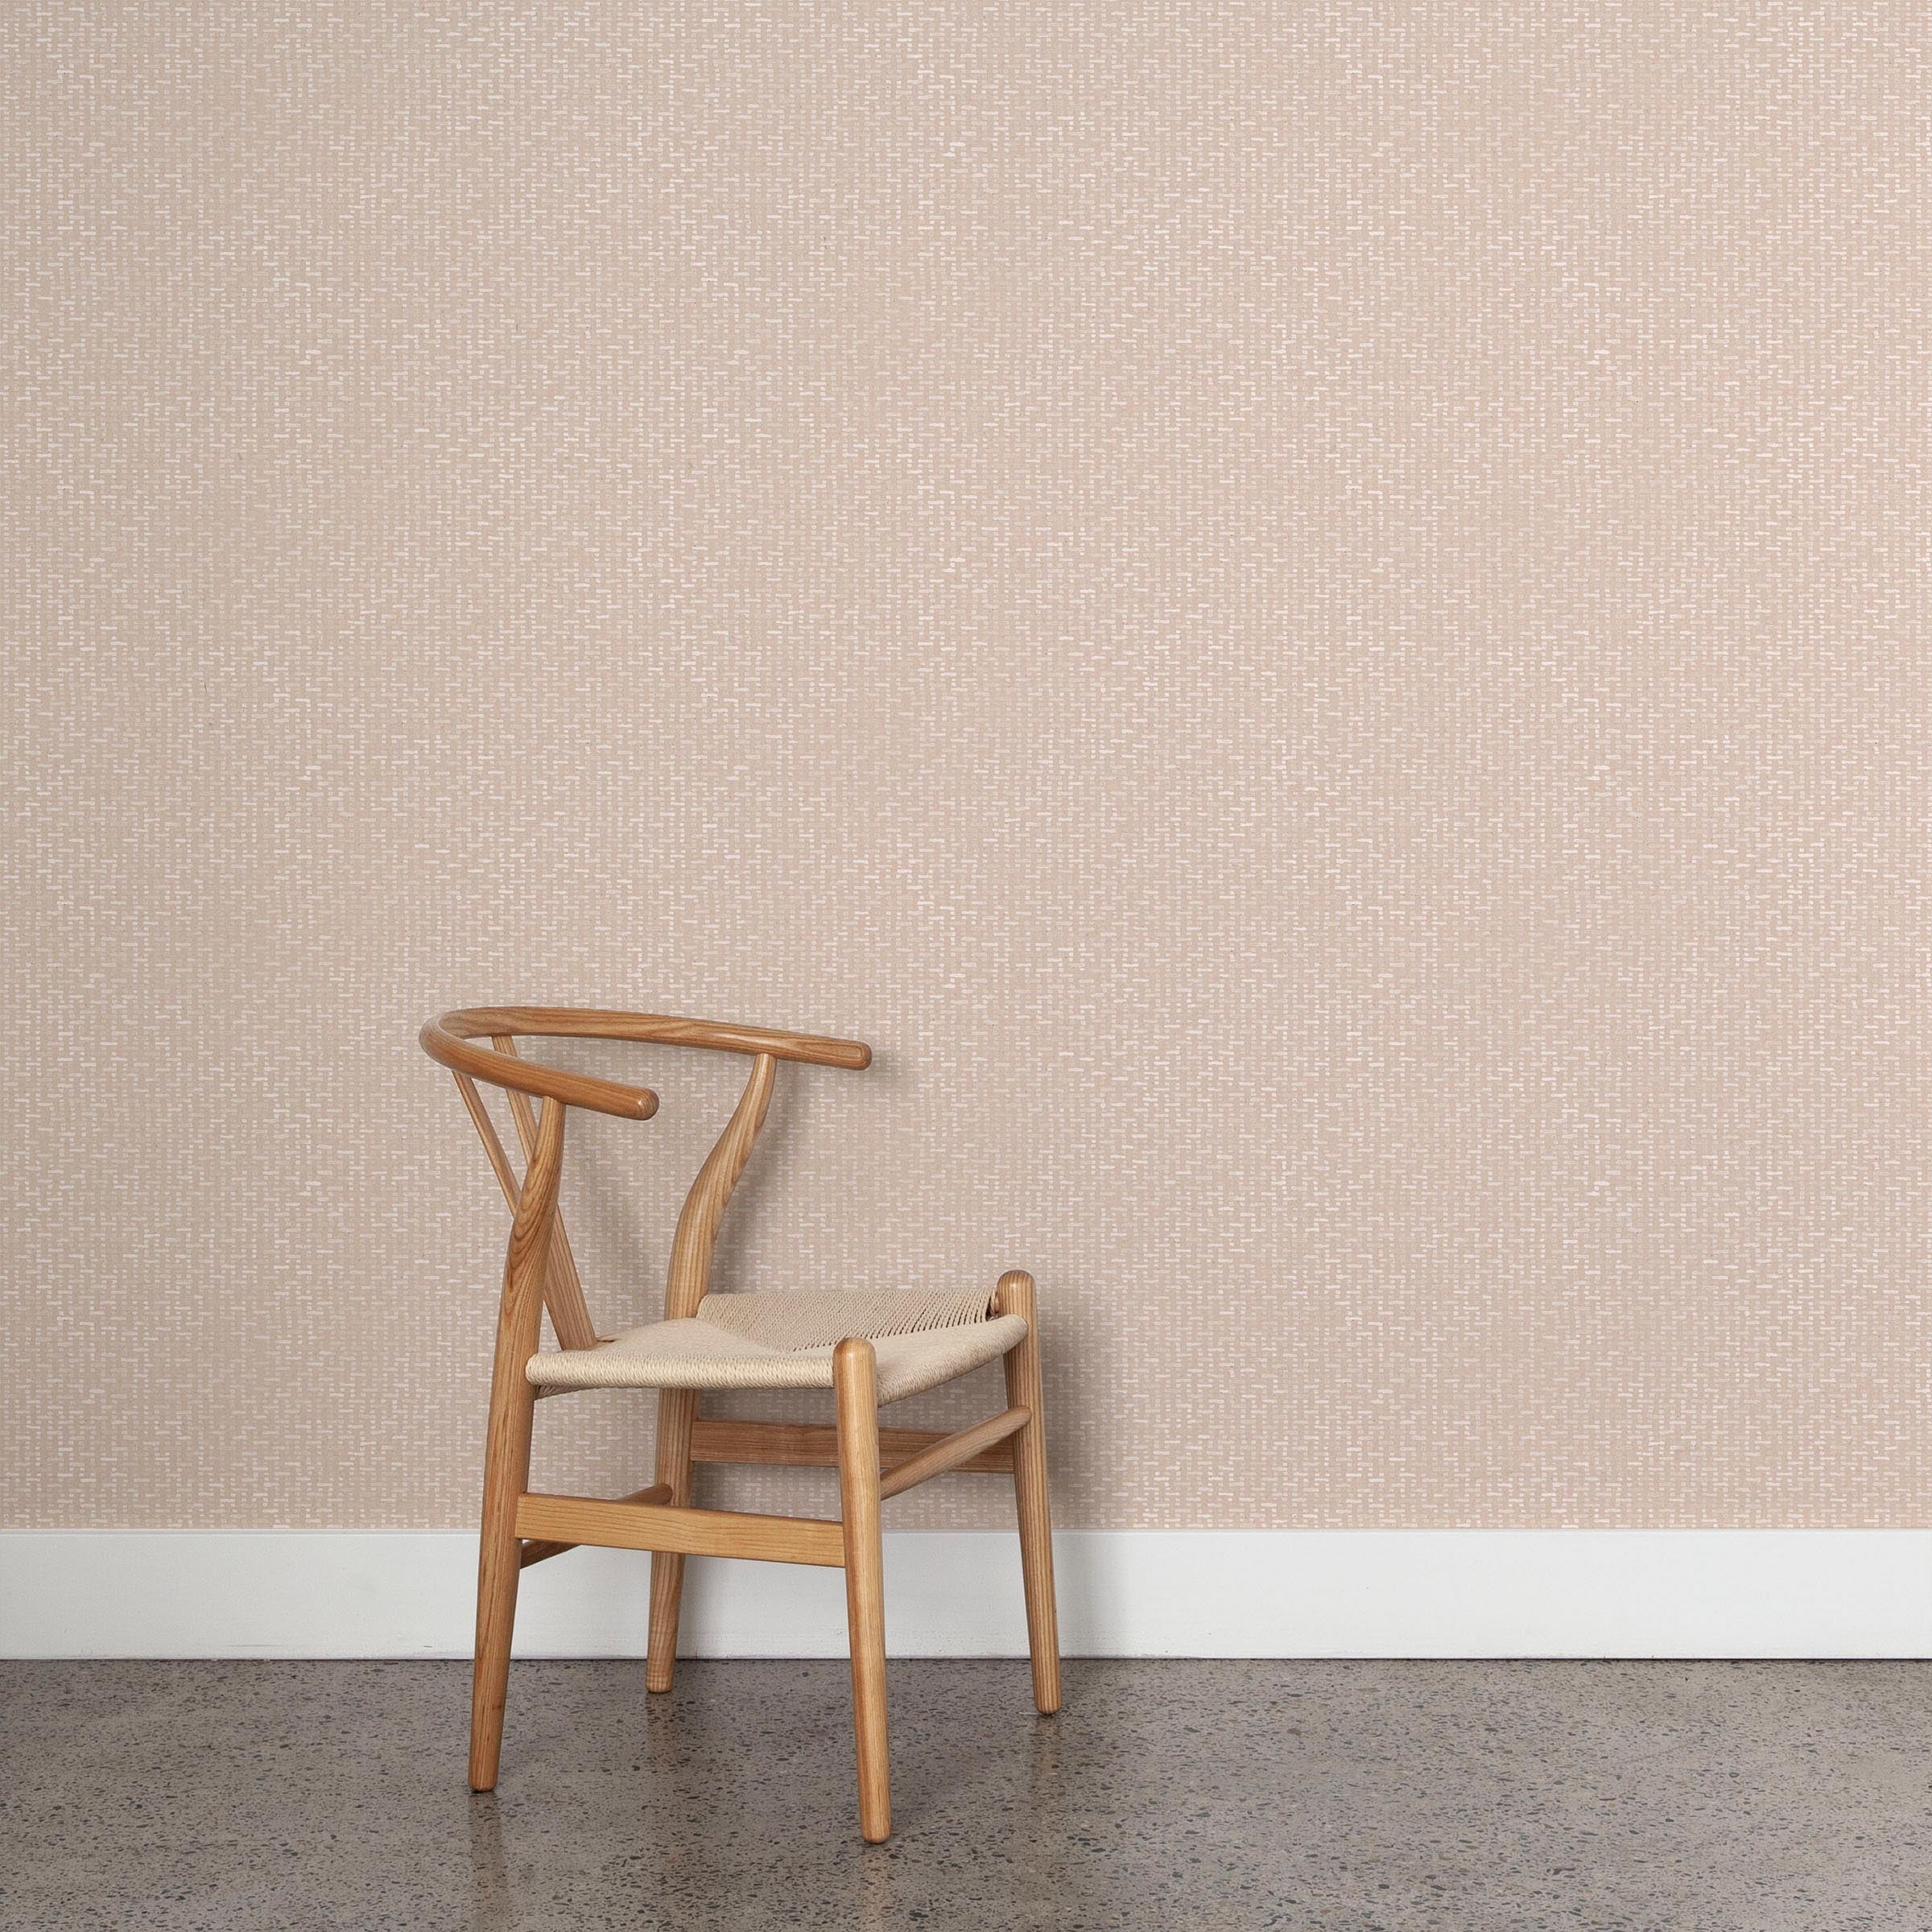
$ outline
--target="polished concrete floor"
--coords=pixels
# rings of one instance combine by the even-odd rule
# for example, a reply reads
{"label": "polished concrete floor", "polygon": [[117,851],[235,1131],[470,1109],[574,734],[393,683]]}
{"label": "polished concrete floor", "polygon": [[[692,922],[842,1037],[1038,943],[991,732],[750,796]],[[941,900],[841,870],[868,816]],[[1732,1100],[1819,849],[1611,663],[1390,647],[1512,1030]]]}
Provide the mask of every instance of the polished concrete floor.
{"label": "polished concrete floor", "polygon": [[1643,1928],[1664,1932],[1910,1932],[1932,1926],[1932,1666],[1905,1664],[1074,1662],[1059,1718],[1033,1715],[1023,1663],[906,1662],[891,1666],[897,1838],[869,1848],[856,1837],[844,1667],[831,1662],[687,1663],[671,1696],[646,1698],[641,1663],[519,1664],[499,1793],[472,1798],[463,1785],[467,1670],[448,1663],[49,1663],[0,1666],[0,1926],[66,1929],[312,1929],[795,1928],[1033,1929],[1318,1927],[1337,1932]]}

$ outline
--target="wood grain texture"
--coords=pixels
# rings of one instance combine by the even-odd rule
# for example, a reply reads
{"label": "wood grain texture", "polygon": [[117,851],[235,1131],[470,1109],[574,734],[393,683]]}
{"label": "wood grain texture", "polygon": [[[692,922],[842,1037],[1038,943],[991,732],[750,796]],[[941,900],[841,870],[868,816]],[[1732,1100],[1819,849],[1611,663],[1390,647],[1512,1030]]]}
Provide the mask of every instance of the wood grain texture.
{"label": "wood grain texture", "polygon": [[521,1194],[521,1183],[511,1166],[493,1122],[472,1077],[459,1070],[452,1075],[480,1139],[506,1202],[514,1217]]}
{"label": "wood grain texture", "polygon": [[[564,1349],[587,1349],[595,1346],[598,1339],[588,1307],[560,1204],[552,1217],[551,1251],[545,1274],[544,1297],[558,1345]],[[535,1143],[536,1121],[529,1096],[514,1088],[507,1089],[507,1099],[518,1138],[528,1160]],[[513,1058],[518,1057],[514,1038],[506,1035],[492,1038],[496,1050]]]}
{"label": "wood grain texture", "polygon": [[940,1475],[964,1467],[993,1445],[1005,1441],[1027,1425],[1030,1416],[1025,1408],[1010,1408],[998,1415],[941,1439],[919,1452],[901,1461],[881,1476],[881,1497],[890,1498]]}
{"label": "wood grain texture", "polygon": [[743,1172],[766,1114],[775,1079],[775,1059],[762,1052],[756,1057],[741,1100],[690,1189],[674,1234],[664,1305],[667,1320],[693,1317],[708,1287],[711,1264],[719,1228],[733,1191]]}
{"label": "wood grain texture", "polygon": [[[647,1637],[646,1689],[654,1692],[667,1692],[673,1684],[684,1571],[684,1554],[669,1546],[654,1553],[650,1569]],[[699,1391],[670,1389],[658,1393],[655,1451],[657,1482],[670,1491],[671,1503],[682,1507],[691,1500],[692,1478],[690,1441],[699,1405]]]}
{"label": "wood grain texture", "polygon": [[451,1012],[424,1023],[419,1034],[420,1043],[433,1059],[468,1077],[534,1096],[551,1098],[591,1110],[638,1120],[649,1119],[657,1112],[657,1097],[651,1091],[538,1064],[475,1042],[478,1034],[501,1035],[513,1031],[520,1009],[481,1009]]}
{"label": "wood grain texture", "polygon": [[848,1338],[834,1350],[834,1389],[839,1435],[843,1558],[845,1569],[861,1830],[867,1842],[881,1843],[891,1835],[891,1820],[875,1354],[870,1342]]}
{"label": "wood grain texture", "polygon": [[484,1034],[599,1039],[731,1051],[857,1071],[870,1065],[871,1051],[865,1043],[769,1028],[686,1018],[604,1009],[545,1006],[459,1009],[433,1023],[443,1032],[464,1040]]}
{"label": "wood grain texture", "polygon": [[1027,1337],[1005,1357],[1005,1377],[1010,1405],[1026,1411],[1029,1419],[1013,1437],[1014,1483],[1034,1699],[1038,1710],[1050,1714],[1061,1708],[1062,1695],[1035,1283],[1030,1274],[1009,1270],[998,1282],[994,1300],[995,1313],[1019,1315],[1028,1323]]}
{"label": "wood grain texture", "polygon": [[516,1514],[529,1476],[534,1393],[523,1371],[539,1336],[543,1283],[547,1261],[564,1150],[565,1108],[555,1099],[545,1099],[510,1236],[495,1345],[485,1459],[469,1777],[473,1790],[493,1790],[497,1774],[520,1563]]}
{"label": "wood grain texture", "polygon": [[[599,1340],[591,1323],[560,1211],[554,1219],[551,1257],[546,1271],[543,1296],[560,1347],[590,1348]],[[469,1076],[459,1071],[452,1075],[482,1144],[500,1188],[514,1216],[522,1191],[483,1100]],[[514,1094],[512,1113],[526,1160],[535,1141],[535,1124],[526,1096]],[[537,1399],[568,1391],[547,1389],[538,1390]]]}
{"label": "wood grain texture", "polygon": [[[664,1299],[665,1319],[692,1316],[707,1290],[717,1234],[733,1188],[741,1176],[767,1112],[775,1080],[776,1058],[770,1051],[757,1053],[738,1102],[688,1191],[673,1234]],[[646,1688],[652,1692],[667,1692],[673,1684],[684,1570],[684,1552],[667,1546],[653,1554],[647,1639]],[[689,1501],[691,1484],[691,1438],[700,1400],[696,1390],[663,1390],[658,1400],[657,1476],[680,1506]],[[666,1022],[681,1035],[701,1028],[697,1022]],[[678,1045],[716,1043],[680,1036],[667,1042]],[[660,1023],[630,1015],[634,1025],[654,1028]],[[603,1015],[599,1023],[623,1017]]]}
{"label": "wood grain texture", "polygon": [[[525,1569],[582,1546],[572,1542],[526,1538],[522,1542],[519,1560],[521,1567]],[[667,1486],[655,1483],[617,1501],[625,1505],[667,1505],[674,1500]]]}
{"label": "wood grain texture", "polygon": [[535,1493],[524,1495],[514,1512],[518,1534],[535,1539],[610,1547],[836,1567],[844,1561],[844,1543],[838,1524],[807,1519]]}
{"label": "wood grain texture", "polygon": [[[839,1467],[836,1428],[827,1425],[700,1418],[693,1428],[691,1456],[696,1463],[828,1468]],[[877,1431],[882,1471],[889,1472],[952,1438],[944,1430],[881,1426]],[[1010,1442],[993,1442],[956,1466],[959,1473],[1010,1473],[1013,1466]]]}

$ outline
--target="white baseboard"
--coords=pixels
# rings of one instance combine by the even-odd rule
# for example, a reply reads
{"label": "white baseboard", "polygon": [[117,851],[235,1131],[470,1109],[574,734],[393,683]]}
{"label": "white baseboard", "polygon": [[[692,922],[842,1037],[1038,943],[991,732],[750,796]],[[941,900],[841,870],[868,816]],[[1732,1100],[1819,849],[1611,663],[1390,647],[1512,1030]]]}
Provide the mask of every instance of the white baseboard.
{"label": "white baseboard", "polygon": [[[1932,1531],[1634,1531],[1063,1532],[1055,1538],[1063,1648],[1068,1655],[1324,1657],[1922,1657],[1932,1656]],[[476,1539],[457,1532],[142,1531],[17,1531],[0,1534],[0,1655],[14,1657],[457,1657],[469,1652]],[[1016,1544],[1010,1534],[902,1532],[886,1537],[888,1645],[898,1656],[1023,1655],[1025,1636]],[[811,1657],[844,1653],[844,1596],[839,1571],[735,1562],[694,1561],[689,1571],[683,1650],[690,1655]],[[639,1656],[644,1649],[649,1558],[631,1553],[584,1549],[533,1569],[523,1578],[517,1649],[529,1656]]]}

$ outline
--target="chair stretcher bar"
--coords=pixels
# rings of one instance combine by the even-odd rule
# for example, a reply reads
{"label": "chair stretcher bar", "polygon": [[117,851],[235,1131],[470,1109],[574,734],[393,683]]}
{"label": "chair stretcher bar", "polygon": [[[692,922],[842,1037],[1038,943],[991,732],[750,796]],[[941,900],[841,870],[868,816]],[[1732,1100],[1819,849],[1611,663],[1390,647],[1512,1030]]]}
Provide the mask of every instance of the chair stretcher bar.
{"label": "chair stretcher bar", "polygon": [[[527,1567],[580,1546],[575,1542],[551,1540],[525,1541],[520,1554],[520,1567]],[[673,1494],[668,1484],[651,1485],[623,1499],[621,1507],[669,1503]]]}
{"label": "chair stretcher bar", "polygon": [[514,1530],[519,1538],[575,1544],[842,1567],[844,1560],[842,1525],[834,1521],[526,1492],[516,1505]]}
{"label": "chair stretcher bar", "polygon": [[[838,1465],[836,1429],[827,1425],[699,1418],[693,1427],[691,1455],[694,1463],[836,1468]],[[957,1439],[944,1431],[883,1427],[878,1432],[882,1468],[887,1475],[940,1444]],[[1013,1473],[1013,1449],[1003,1435],[963,1461],[951,1465],[967,1473]]]}
{"label": "chair stretcher bar", "polygon": [[883,1474],[880,1485],[881,1498],[890,1497],[949,1470],[962,1466],[993,1443],[1002,1443],[1031,1421],[1030,1411],[1024,1406],[1013,1406],[976,1426],[943,1438],[921,1452]]}

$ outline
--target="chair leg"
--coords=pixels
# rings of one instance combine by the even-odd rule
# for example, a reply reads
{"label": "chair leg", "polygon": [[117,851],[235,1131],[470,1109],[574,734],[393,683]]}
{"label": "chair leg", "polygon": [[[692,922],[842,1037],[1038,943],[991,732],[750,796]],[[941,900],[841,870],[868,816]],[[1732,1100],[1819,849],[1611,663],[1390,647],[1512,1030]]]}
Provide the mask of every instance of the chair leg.
{"label": "chair leg", "polygon": [[848,1339],[840,1343],[834,1353],[834,1377],[861,1834],[868,1843],[884,1842],[891,1833],[880,1511],[880,1469],[874,1348],[868,1340]]}
{"label": "chair leg", "polygon": [[[652,1552],[646,1682],[648,1692],[669,1692],[674,1679],[685,1562],[683,1554],[659,1550]],[[698,1391],[691,1389],[667,1389],[660,1392],[656,1451],[656,1481],[671,1488],[671,1502],[680,1507],[689,1504],[691,1483],[691,1443],[698,1406]]]}
{"label": "chair leg", "polygon": [[474,1657],[469,1783],[476,1792],[492,1790],[497,1784],[522,1550],[514,1528],[517,1503],[528,1486],[535,1393],[522,1372],[527,1351],[521,1352],[513,1345],[498,1348],[486,1445]]}
{"label": "chair leg", "polygon": [[1035,1703],[1039,1712],[1051,1715],[1061,1707],[1060,1673],[1034,1284],[1030,1274],[1016,1270],[1002,1276],[994,1297],[997,1313],[1020,1315],[1028,1322],[1028,1334],[1004,1359],[1009,1404],[1028,1409],[1031,1420],[1013,1437],[1016,1502]]}

